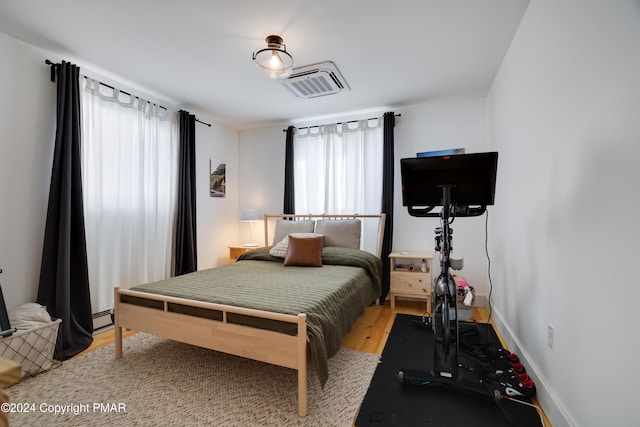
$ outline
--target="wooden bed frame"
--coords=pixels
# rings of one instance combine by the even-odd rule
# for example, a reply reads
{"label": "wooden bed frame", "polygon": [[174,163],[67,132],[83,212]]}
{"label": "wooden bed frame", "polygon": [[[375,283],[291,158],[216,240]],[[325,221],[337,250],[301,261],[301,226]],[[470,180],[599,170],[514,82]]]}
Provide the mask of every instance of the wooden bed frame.
{"label": "wooden bed frame", "polygon": [[[301,417],[307,415],[307,333],[306,314],[291,315],[173,297],[128,290],[116,287],[114,298],[115,358],[119,360],[122,356],[122,332],[123,328],[144,332],[173,340],[297,370],[298,374],[298,412]],[[269,220],[284,218],[295,220],[378,218],[378,230],[377,257],[381,252],[386,214],[371,215],[265,215],[265,245],[269,245]],[[230,323],[226,320],[230,313],[280,321],[297,324],[297,332],[295,336],[273,331]],[[223,320],[215,320],[178,313],[169,310],[170,303],[221,312]],[[158,301],[162,308],[153,308],[122,302],[122,296],[140,297],[149,300]]]}

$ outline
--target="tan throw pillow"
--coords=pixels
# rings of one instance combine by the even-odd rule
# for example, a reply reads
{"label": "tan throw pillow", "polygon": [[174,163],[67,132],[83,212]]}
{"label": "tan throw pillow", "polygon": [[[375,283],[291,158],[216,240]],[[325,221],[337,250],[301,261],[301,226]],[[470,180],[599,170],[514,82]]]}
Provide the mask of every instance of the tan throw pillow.
{"label": "tan throw pillow", "polygon": [[318,220],[316,226],[316,233],[325,235],[325,246],[340,247],[359,249],[360,247],[361,231],[361,221],[357,219],[352,219],[348,220]]}
{"label": "tan throw pillow", "polygon": [[290,235],[287,253],[284,262],[284,266],[297,266],[318,267],[322,267],[322,251],[324,244],[324,236],[300,238]]}

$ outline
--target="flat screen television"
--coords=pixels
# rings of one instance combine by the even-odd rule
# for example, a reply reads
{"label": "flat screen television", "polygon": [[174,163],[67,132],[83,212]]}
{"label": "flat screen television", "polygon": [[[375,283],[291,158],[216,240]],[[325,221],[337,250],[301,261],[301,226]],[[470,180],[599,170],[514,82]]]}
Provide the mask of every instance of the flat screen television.
{"label": "flat screen television", "polygon": [[495,188],[498,156],[497,152],[479,153],[450,155],[401,159],[402,195],[403,205],[412,208],[419,208],[443,206],[443,185],[450,185],[450,203],[457,207],[481,206],[494,205]]}

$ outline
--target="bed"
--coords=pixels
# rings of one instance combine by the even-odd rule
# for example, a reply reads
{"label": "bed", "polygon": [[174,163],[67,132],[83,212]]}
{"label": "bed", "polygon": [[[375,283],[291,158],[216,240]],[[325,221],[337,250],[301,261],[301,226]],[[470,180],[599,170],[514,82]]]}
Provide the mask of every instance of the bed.
{"label": "bed", "polygon": [[[386,215],[264,215],[265,246],[246,252],[233,263],[127,289],[115,288],[114,311],[116,360],[122,357],[122,328],[145,332],[166,338],[298,370],[298,414],[305,417],[307,411],[307,373],[310,360],[323,386],[328,377],[327,360],[339,350],[342,338],[368,306],[379,299],[382,262],[380,256]],[[365,238],[365,229],[373,230],[373,238]]]}

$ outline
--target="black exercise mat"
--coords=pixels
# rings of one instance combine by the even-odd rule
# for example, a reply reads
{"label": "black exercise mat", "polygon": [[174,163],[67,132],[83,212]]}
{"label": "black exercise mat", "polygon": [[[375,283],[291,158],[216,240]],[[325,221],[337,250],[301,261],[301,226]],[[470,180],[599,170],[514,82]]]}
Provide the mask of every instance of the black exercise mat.
{"label": "black exercise mat", "polygon": [[[398,314],[382,354],[381,362],[377,368],[354,424],[359,427],[404,426],[440,426],[453,427],[457,426],[496,427],[507,426],[530,427],[538,427],[542,425],[537,411],[533,408],[505,399],[500,400],[499,404],[489,397],[463,390],[439,385],[415,386],[403,386],[398,379],[399,370],[413,369],[424,370],[432,366],[433,354],[432,331],[426,328],[416,327],[422,317]],[[469,322],[460,322],[460,332],[468,339],[477,339],[501,346],[500,342],[491,325]],[[465,363],[463,356],[459,362]]]}

